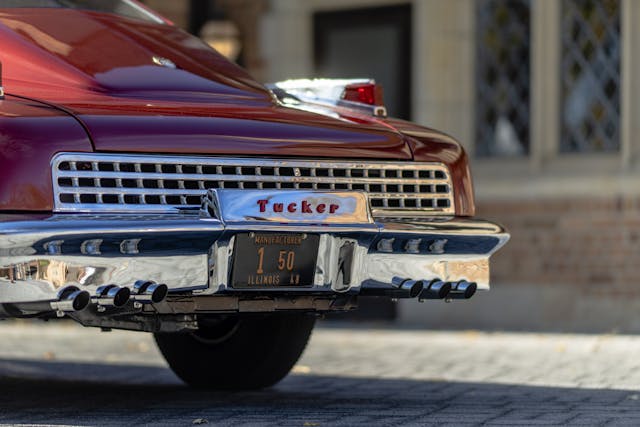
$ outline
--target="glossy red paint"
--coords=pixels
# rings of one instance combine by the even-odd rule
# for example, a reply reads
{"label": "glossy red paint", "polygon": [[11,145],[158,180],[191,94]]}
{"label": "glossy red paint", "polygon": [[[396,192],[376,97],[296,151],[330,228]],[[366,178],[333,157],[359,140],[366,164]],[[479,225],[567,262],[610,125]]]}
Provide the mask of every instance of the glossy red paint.
{"label": "glossy red paint", "polygon": [[433,162],[439,161],[447,165],[451,174],[454,188],[454,199],[457,216],[475,216],[475,208],[474,191],[468,158],[462,146],[453,138],[441,132],[406,121],[397,119],[388,119],[387,122],[408,138],[408,142],[412,152],[414,160],[418,161]]}
{"label": "glossy red paint", "polygon": [[0,102],[0,211],[52,211],[53,202],[50,160],[57,152],[84,152],[92,150],[90,141],[81,125],[73,118],[55,109],[39,103],[8,96]]}
{"label": "glossy red paint", "polygon": [[284,157],[292,156],[396,159],[411,160],[411,152],[404,138],[399,134],[372,121],[368,124],[353,122],[287,108],[275,107],[256,109],[251,108],[215,110],[200,106],[201,112],[191,110],[188,116],[181,115],[178,107],[176,112],[164,107],[135,115],[130,113],[110,114],[104,109],[96,113],[95,105],[85,114],[85,109],[73,104],[72,109],[88,128],[98,151],[179,153],[184,154],[224,154]]}
{"label": "glossy red paint", "polygon": [[[4,65],[6,93],[43,101],[60,109],[9,99],[0,105],[0,147],[17,137],[31,153],[12,159],[19,165],[8,169],[4,166],[10,159],[3,154],[0,164],[6,179],[0,188],[0,210],[50,210],[52,203],[49,162],[55,152],[91,150],[115,152],[232,155],[238,156],[301,157],[439,161],[450,167],[454,180],[457,215],[473,215],[473,197],[466,156],[457,142],[441,133],[398,120],[385,120],[341,109],[320,114],[284,107],[275,103],[270,93],[241,69],[228,61],[197,39],[170,25],[145,23],[113,15],[62,9],[0,9],[0,59]],[[177,68],[158,66],[153,57],[171,60]],[[30,174],[17,170],[28,164]]]}
{"label": "glossy red paint", "polygon": [[[202,102],[241,102],[271,104],[270,94],[243,70],[225,59],[198,39],[171,25],[147,23],[114,15],[67,9],[21,9],[0,9],[0,43],[6,83],[11,93],[57,101],[90,99],[100,95],[140,97],[163,99],[170,98],[188,99],[192,97]],[[159,66],[153,58],[166,58],[176,64],[176,69]]]}

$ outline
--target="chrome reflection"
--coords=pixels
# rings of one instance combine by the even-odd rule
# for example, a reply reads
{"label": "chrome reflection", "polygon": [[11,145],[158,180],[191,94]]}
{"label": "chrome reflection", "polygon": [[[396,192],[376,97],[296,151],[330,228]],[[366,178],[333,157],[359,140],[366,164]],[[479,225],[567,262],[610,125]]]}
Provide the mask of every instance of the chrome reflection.
{"label": "chrome reflection", "polygon": [[43,245],[45,251],[50,255],[57,255],[62,254],[62,245],[64,242],[64,240],[55,240],[47,242]]}
{"label": "chrome reflection", "polygon": [[366,194],[362,192],[312,191],[292,190],[215,190],[209,190],[204,200],[201,212],[204,216],[216,218],[227,224],[232,223],[244,223],[252,221],[280,223],[347,224],[353,225],[364,224],[372,224],[372,220]]}
{"label": "chrome reflection", "polygon": [[370,281],[364,283],[360,290],[360,295],[367,296],[381,296],[393,298],[414,298],[420,294],[424,286],[424,282],[420,280],[415,280],[398,277],[394,277],[389,284],[372,282]]}
{"label": "chrome reflection", "polygon": [[81,245],[80,250],[82,254],[91,255],[100,255],[101,253],[100,247],[103,241],[102,239],[93,239],[84,241]]}
{"label": "chrome reflection", "polygon": [[377,248],[379,252],[389,253],[393,253],[393,246],[395,239],[393,238],[382,238],[384,239],[380,239],[377,245]]}
{"label": "chrome reflection", "polygon": [[[243,222],[225,224],[215,218],[199,219],[174,216],[148,218],[119,216],[75,216],[55,216],[45,220],[8,221],[0,223],[0,303],[15,303],[56,300],[59,290],[72,286],[103,296],[97,289],[107,284],[132,290],[134,301],[157,301],[166,292],[191,292],[195,295],[210,295],[228,292],[228,280],[231,263],[234,233],[251,231],[303,232],[321,235],[313,287],[302,290],[294,288],[280,289],[276,291],[355,293],[374,283],[393,287],[399,277],[423,283],[419,296],[425,299],[442,295],[444,285],[436,286],[432,279],[451,284],[450,295],[466,297],[477,289],[489,289],[489,257],[507,241],[509,236],[500,226],[483,221],[461,220],[431,220],[381,221],[371,224],[339,224],[313,225]],[[142,293],[132,283],[135,278],[144,278],[144,282],[151,282]],[[488,241],[481,246],[462,243]],[[415,290],[410,282],[401,285]]]}
{"label": "chrome reflection", "polygon": [[91,300],[89,292],[81,290],[74,286],[69,286],[60,290],[57,296],[57,300],[50,303],[50,307],[56,311],[65,312],[72,312],[81,311],[87,308]]}
{"label": "chrome reflection", "polygon": [[477,284],[474,282],[470,282],[465,280],[461,280],[452,285],[452,289],[447,298],[456,299],[470,299],[476,292],[477,288]]}
{"label": "chrome reflection", "polygon": [[455,282],[462,280],[476,283],[478,289],[489,290],[489,256],[459,256],[451,257],[416,255],[407,254],[399,256],[395,254],[368,254],[364,267],[365,278],[380,283],[391,283],[394,277],[403,276],[423,278],[427,280],[438,278],[445,282]]}
{"label": "chrome reflection", "polygon": [[120,251],[121,253],[126,255],[139,254],[139,250],[138,246],[142,239],[125,239],[127,240],[123,240],[120,244]]}
{"label": "chrome reflection", "polygon": [[451,283],[438,279],[434,279],[427,285],[426,285],[418,297],[420,301],[431,299],[442,299],[447,298],[450,292],[452,287]]}
{"label": "chrome reflection", "polygon": [[107,285],[104,285],[97,288],[95,297],[93,299],[99,306],[108,307],[122,307],[127,304],[131,296],[131,292],[129,288],[116,286],[118,285],[111,284]]}
{"label": "chrome reflection", "polygon": [[133,287],[134,291],[133,299],[137,302],[145,304],[157,304],[165,300],[168,294],[168,287],[164,284],[158,284],[152,281],[139,280],[135,282]]}
{"label": "chrome reflection", "polygon": [[404,248],[405,252],[416,254],[414,253],[419,253],[421,251],[419,249],[422,242],[422,239],[408,239],[406,243]]}

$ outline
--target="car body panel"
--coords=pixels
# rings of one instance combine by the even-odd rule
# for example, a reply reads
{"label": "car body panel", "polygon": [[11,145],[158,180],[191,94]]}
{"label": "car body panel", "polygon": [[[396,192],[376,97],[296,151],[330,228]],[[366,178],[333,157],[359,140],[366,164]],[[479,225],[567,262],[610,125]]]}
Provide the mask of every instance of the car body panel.
{"label": "car body panel", "polygon": [[53,207],[52,187],[50,165],[52,157],[59,152],[70,151],[92,151],[91,143],[85,131],[78,121],[60,110],[38,102],[9,96],[0,102],[0,211],[51,211]]}
{"label": "car body panel", "polygon": [[[402,122],[342,111],[312,112],[280,106],[265,88],[252,80],[243,70],[227,61],[200,41],[170,25],[146,23],[116,16],[84,11],[57,9],[0,9],[0,40],[3,46],[4,78],[7,93],[43,100],[76,117],[86,129],[95,150],[109,152],[194,154],[290,157],[439,161],[451,168],[455,187],[457,214],[463,216],[473,215],[473,194],[470,190],[466,158],[459,144],[444,134]],[[3,204],[0,208],[48,210],[51,203]],[[178,68],[165,67],[153,63],[156,57],[170,59]],[[44,191],[38,200],[43,201],[51,194]]]}
{"label": "car body panel", "polygon": [[[83,99],[98,94],[124,95],[145,92],[159,98],[177,96],[184,100],[191,95],[202,100],[210,100],[268,104],[272,102],[269,92],[251,78],[245,71],[228,61],[199,40],[171,25],[148,23],[113,15],[78,10],[58,9],[0,9],[0,38],[3,48],[2,57],[7,66],[4,71],[7,85],[13,88],[10,92],[32,97],[46,96],[47,100]],[[170,68],[156,64],[165,58],[174,63],[177,68]]]}
{"label": "car body panel", "polygon": [[[68,315],[86,326],[172,332],[197,328],[199,315],[270,312],[278,310],[322,312],[354,309],[357,296],[433,299],[469,299],[477,289],[489,289],[489,257],[510,239],[501,226],[472,218],[475,210],[468,159],[460,143],[442,132],[386,116],[383,108],[372,114],[365,109],[301,101],[288,103],[196,38],[166,22],[144,22],[111,14],[58,8],[0,8],[0,51],[5,96],[0,95],[0,317]],[[284,286],[269,289],[262,280],[246,281],[258,287],[239,289],[229,281],[239,255],[273,238],[271,254],[287,254],[288,271],[294,274],[295,245],[283,247],[274,234],[317,243],[316,259],[305,258],[312,282],[286,281]],[[360,220],[336,213],[356,199]],[[230,209],[245,215],[236,221],[217,215]],[[299,213],[305,221],[283,220],[284,198],[288,214]],[[157,301],[149,292],[150,288],[165,290]],[[255,210],[275,200],[269,213]],[[122,304],[115,304],[116,294],[126,295]],[[254,276],[262,275],[261,257]]]}
{"label": "car body panel", "polygon": [[440,161],[447,165],[450,171],[455,189],[454,198],[457,214],[461,216],[475,216],[475,196],[468,156],[462,147],[454,138],[439,131],[403,120],[391,118],[386,122],[404,135],[407,139],[415,161]]}

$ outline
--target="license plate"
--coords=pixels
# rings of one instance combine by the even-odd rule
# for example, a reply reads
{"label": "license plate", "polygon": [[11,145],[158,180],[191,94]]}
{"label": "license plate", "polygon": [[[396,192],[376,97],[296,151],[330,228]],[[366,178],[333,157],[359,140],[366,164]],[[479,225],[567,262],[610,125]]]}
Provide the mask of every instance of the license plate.
{"label": "license plate", "polygon": [[254,288],[259,289],[289,287],[309,287],[313,285],[319,242],[319,235],[314,235],[287,233],[244,233],[236,235],[235,242],[231,284],[233,288]]}

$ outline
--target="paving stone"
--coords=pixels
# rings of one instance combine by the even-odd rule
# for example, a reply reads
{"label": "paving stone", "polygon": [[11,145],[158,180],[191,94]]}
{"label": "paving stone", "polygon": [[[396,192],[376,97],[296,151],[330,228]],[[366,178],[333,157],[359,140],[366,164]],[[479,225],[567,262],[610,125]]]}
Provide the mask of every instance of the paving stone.
{"label": "paving stone", "polygon": [[299,364],[301,368],[270,390],[239,393],[216,393],[191,390],[183,385],[167,367],[148,334],[115,331],[107,334],[68,323],[48,324],[24,322],[0,324],[0,425],[41,424],[105,426],[133,425],[300,426],[381,426],[570,425],[609,426],[640,425],[640,336],[440,332],[354,328],[343,325],[318,328]]}

